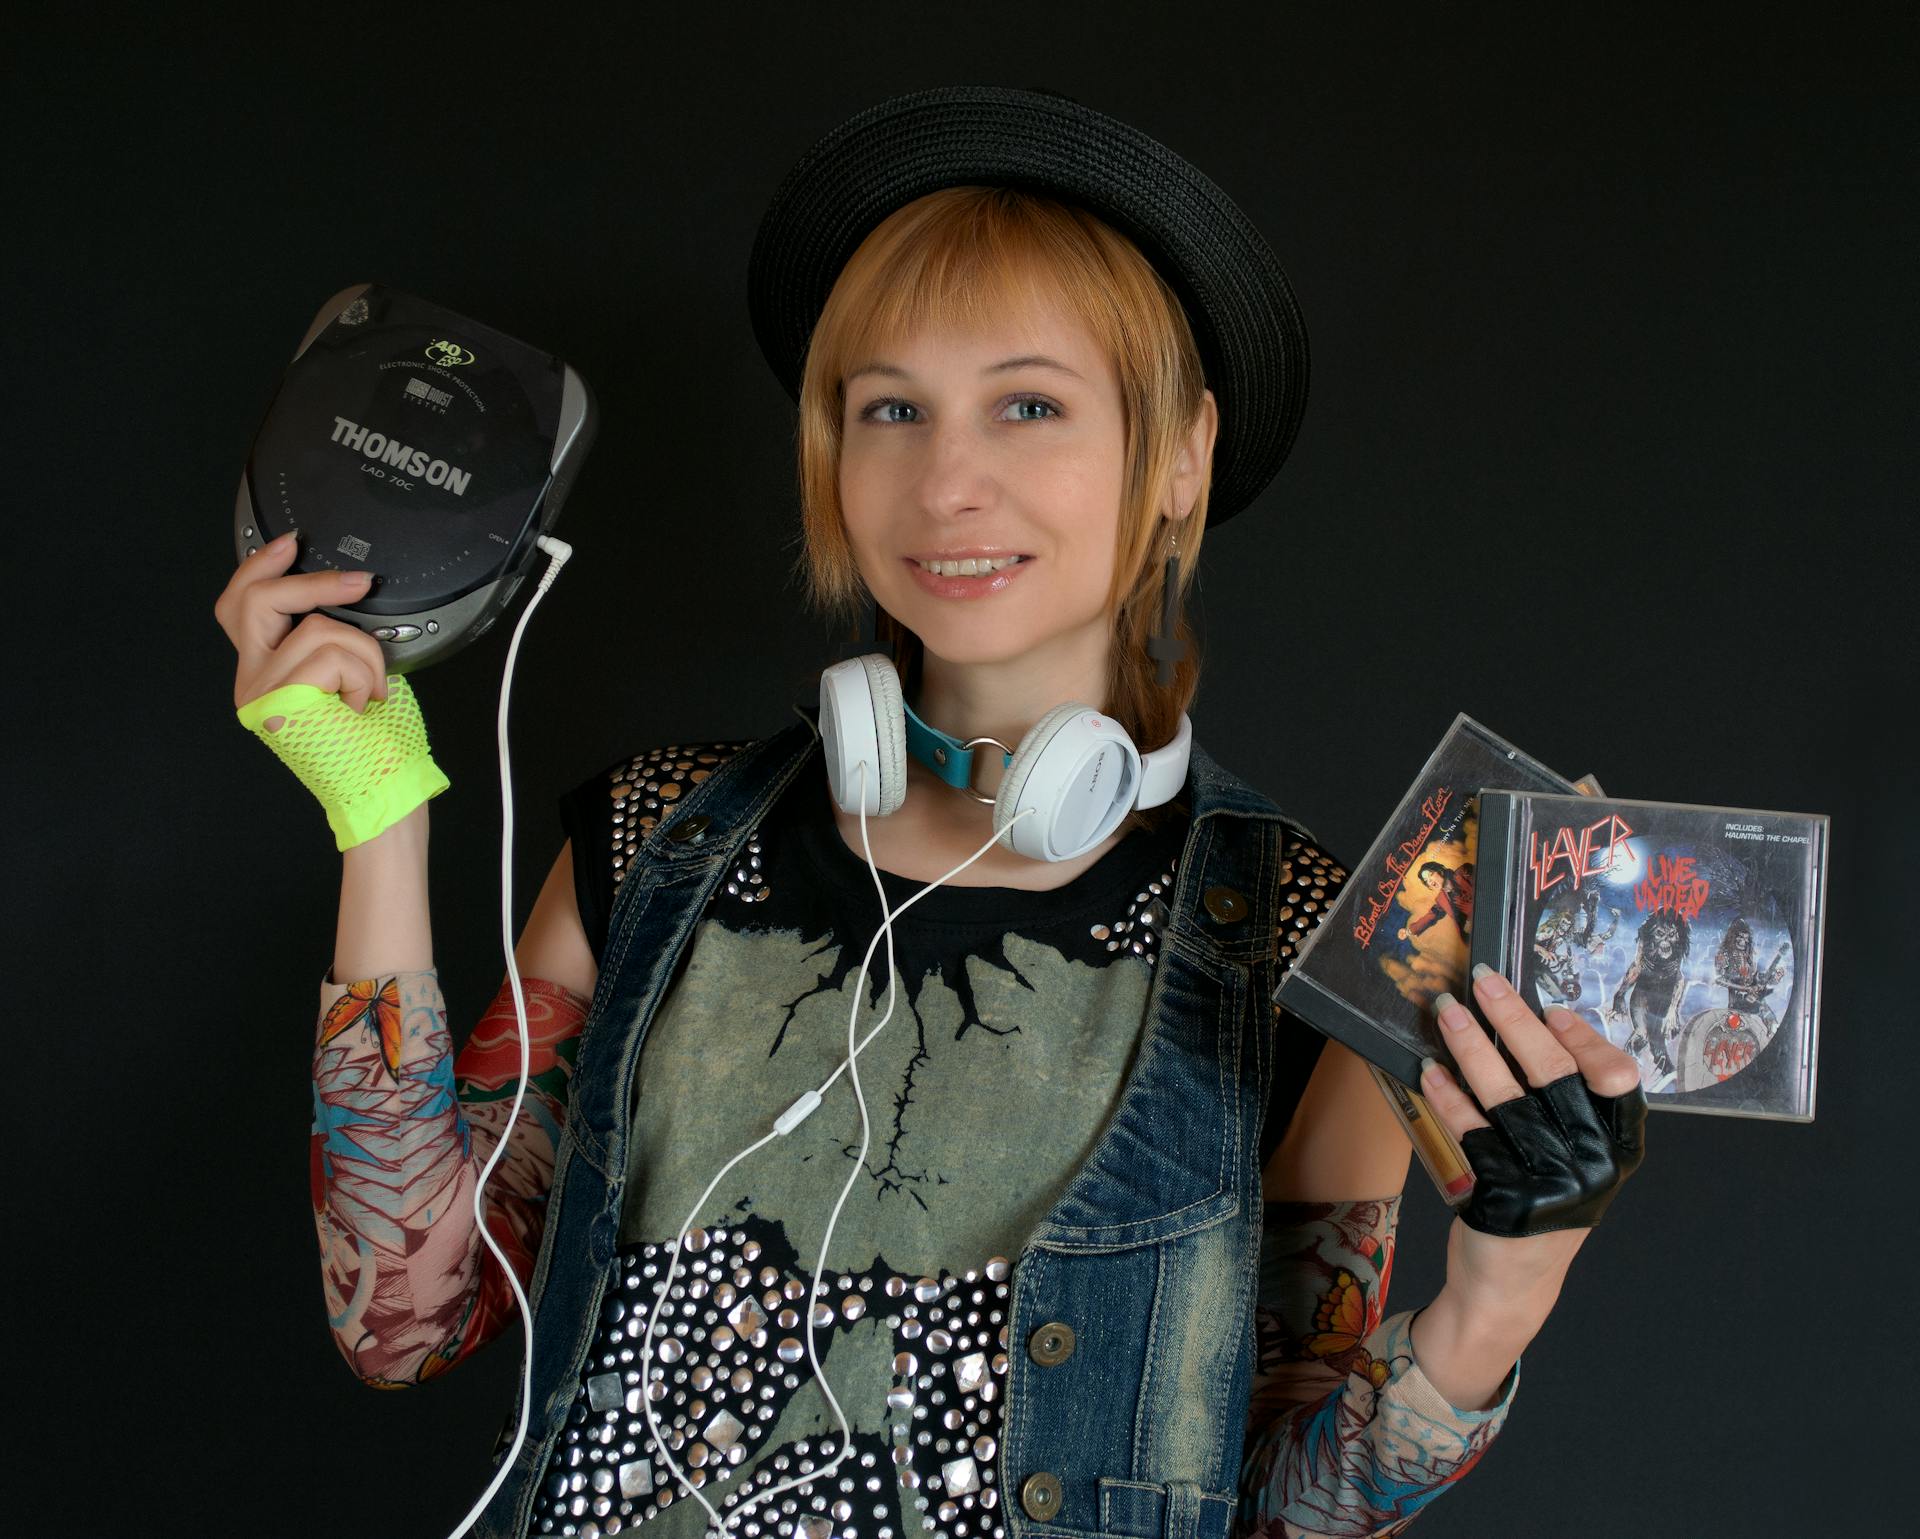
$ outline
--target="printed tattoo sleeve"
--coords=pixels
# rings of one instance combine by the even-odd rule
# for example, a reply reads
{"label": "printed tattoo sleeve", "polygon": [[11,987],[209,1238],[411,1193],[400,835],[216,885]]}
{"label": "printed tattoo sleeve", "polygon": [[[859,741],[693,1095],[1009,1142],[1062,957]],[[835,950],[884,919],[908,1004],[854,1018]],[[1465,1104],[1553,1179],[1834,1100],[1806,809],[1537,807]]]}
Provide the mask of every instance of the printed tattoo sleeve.
{"label": "printed tattoo sleeve", "polygon": [[1517,1363],[1492,1408],[1475,1412],[1458,1411],[1439,1394],[1414,1361],[1409,1330],[1414,1311],[1383,1318],[1392,1265],[1400,1198],[1334,1203],[1266,1202],[1256,1319],[1258,1347],[1236,1530],[1251,1539],[1401,1534],[1423,1507],[1470,1470],[1498,1434],[1518,1384]]}
{"label": "printed tattoo sleeve", "polygon": [[[314,1116],[310,1146],[310,1182],[328,1320],[343,1357],[363,1381],[376,1387],[403,1388],[441,1373],[491,1339],[516,1311],[512,1287],[473,1223],[473,1192],[482,1168],[500,1141],[519,1077],[518,1019],[507,979],[455,1061],[437,972],[429,968],[340,984],[322,981],[313,1063]],[[548,980],[522,977],[530,1050],[529,1078],[519,1117],[483,1194],[488,1228],[524,1286],[537,1253],[579,1037],[591,1002]]]}

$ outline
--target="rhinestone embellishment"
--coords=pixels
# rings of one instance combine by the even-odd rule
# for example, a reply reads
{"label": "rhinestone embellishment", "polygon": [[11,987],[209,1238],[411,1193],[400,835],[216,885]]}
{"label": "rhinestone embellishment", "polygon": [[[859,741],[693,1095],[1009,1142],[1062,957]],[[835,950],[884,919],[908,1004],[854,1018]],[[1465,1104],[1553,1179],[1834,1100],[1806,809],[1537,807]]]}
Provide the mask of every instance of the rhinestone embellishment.
{"label": "rhinestone embellishment", "polygon": [[610,832],[610,852],[615,888],[621,883],[641,843],[682,796],[749,743],[745,740],[686,746],[674,744],[640,753],[609,774],[609,793],[613,802]]}
{"label": "rhinestone embellishment", "polygon": [[1171,916],[1167,897],[1172,893],[1174,873],[1178,865],[1178,857],[1169,861],[1168,869],[1135,895],[1124,916],[1112,923],[1096,923],[1090,927],[1090,936],[1110,953],[1124,950],[1145,958],[1151,968],[1157,961],[1159,935]]}
{"label": "rhinestone embellishment", "polygon": [[[703,1255],[688,1245],[660,1311],[650,1369],[643,1369],[639,1347],[664,1286],[671,1244],[624,1246],[614,1261],[577,1393],[540,1485],[531,1532],[591,1539],[634,1531],[687,1493],[652,1443],[644,1407],[652,1401],[668,1453],[722,1514],[787,1480],[835,1465],[839,1442],[831,1435],[770,1446],[771,1430],[810,1370],[795,1338],[771,1338],[763,1308],[788,1298],[804,1309],[812,1281],[797,1271],[776,1223],[751,1217],[739,1227],[703,1230]],[[865,1320],[891,1334],[892,1386],[886,1398],[887,1430],[857,1435],[830,1475],[750,1508],[733,1529],[743,1539],[1002,1539],[995,1465],[1005,1379],[1010,1263],[998,1255],[963,1275],[900,1275],[882,1267],[823,1279],[815,1342],[823,1362],[834,1336]],[[729,1313],[718,1306],[721,1287],[740,1290]],[[711,1285],[696,1296],[690,1284],[697,1277]]]}
{"label": "rhinestone embellishment", "polygon": [[763,901],[770,895],[770,889],[763,880],[762,869],[764,852],[759,831],[755,830],[749,837],[741,862],[730,874],[724,886],[724,892],[748,904]]}
{"label": "rhinestone embellishment", "polygon": [[1349,874],[1327,854],[1311,844],[1290,834],[1285,847],[1279,896],[1277,945],[1283,971],[1290,966],[1299,946],[1333,902]]}

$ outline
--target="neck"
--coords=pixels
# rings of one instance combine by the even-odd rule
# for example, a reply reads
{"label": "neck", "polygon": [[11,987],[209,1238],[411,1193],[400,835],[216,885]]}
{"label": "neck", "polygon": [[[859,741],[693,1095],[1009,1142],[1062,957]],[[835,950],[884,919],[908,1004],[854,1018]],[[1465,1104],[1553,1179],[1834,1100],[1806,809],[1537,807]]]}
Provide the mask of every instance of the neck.
{"label": "neck", "polygon": [[[922,721],[961,741],[989,736],[1014,748],[1039,719],[1058,705],[1074,700],[1102,711],[1106,708],[1111,637],[1104,623],[1087,631],[1062,635],[1015,658],[984,662],[957,662],[924,648],[918,687],[909,702]],[[974,785],[989,795],[1000,779],[1002,762],[989,746],[983,744]]]}

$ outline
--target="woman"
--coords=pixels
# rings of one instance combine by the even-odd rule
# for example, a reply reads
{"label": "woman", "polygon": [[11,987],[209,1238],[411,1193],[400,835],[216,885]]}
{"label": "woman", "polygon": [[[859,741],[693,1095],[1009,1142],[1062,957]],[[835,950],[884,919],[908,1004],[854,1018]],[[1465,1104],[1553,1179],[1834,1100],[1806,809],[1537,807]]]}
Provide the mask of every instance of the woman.
{"label": "woman", "polygon": [[[1346,875],[1307,833],[1179,733],[1199,672],[1176,606],[1205,529],[1252,501],[1284,456],[1301,403],[1305,342],[1272,255],[1217,187],[1145,135],[1053,94],[980,87],[914,93],[855,117],[803,157],[766,216],[751,265],[756,331],[799,406],[806,577],[831,611],[867,604],[867,725],[896,745],[850,787],[826,767],[840,704],[755,742],[673,746],[624,758],[565,798],[568,834],[516,951],[531,1020],[531,1097],[486,1196],[535,1303],[533,1422],[482,1519],[483,1532],[694,1534],[716,1515],[738,1534],[976,1535],[1393,1532],[1476,1461],[1505,1419],[1521,1351],[1550,1311],[1571,1257],[1635,1158],[1633,1063],[1569,1016],[1543,1026],[1496,977],[1475,989],[1536,1093],[1521,1086],[1465,1008],[1443,996],[1441,1016],[1473,1097],[1436,1068],[1423,1088],[1475,1157],[1484,1190],[1450,1235],[1447,1286],[1420,1311],[1384,1315],[1407,1144],[1361,1062],[1270,1007],[1277,977]],[[518,1070],[517,1019],[506,984],[455,1063],[425,927],[425,802],[442,784],[419,738],[386,830],[347,851],[340,939],[316,1034],[314,1198],[335,1339],[368,1383],[406,1385],[443,1371],[498,1333],[510,1294],[470,1223],[473,1172],[498,1141]],[[332,592],[266,550],[243,565],[218,610],[243,656],[235,704],[265,730],[305,707],[418,716],[369,639],[284,621]],[[1191,754],[1178,797],[1138,801],[1059,858],[1029,859],[998,838],[1066,701],[1115,721],[1141,750]],[[1551,1191],[1500,1142],[1598,1108],[1622,1139]],[[729,1166],[782,1109],[826,1079],[828,1099],[790,1135]],[[883,894],[895,919],[885,979],[855,965]],[[863,1014],[862,1089],[875,1115],[831,1081]]]}

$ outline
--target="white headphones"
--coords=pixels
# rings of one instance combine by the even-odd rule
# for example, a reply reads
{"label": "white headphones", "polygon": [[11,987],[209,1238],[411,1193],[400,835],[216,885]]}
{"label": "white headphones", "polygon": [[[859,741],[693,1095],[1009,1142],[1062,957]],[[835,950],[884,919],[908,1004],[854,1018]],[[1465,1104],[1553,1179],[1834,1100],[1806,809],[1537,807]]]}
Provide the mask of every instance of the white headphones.
{"label": "white headphones", "polygon": [[[864,809],[868,815],[888,816],[904,804],[908,752],[946,782],[994,807],[993,824],[1002,845],[1030,858],[1055,862],[1073,859],[1097,847],[1131,811],[1167,803],[1185,783],[1191,748],[1191,721],[1183,711],[1172,742],[1142,754],[1119,723],[1082,703],[1070,702],[1054,707],[1029,730],[1015,750],[988,736],[960,741],[925,724],[904,701],[895,665],[882,654],[865,654],[829,666],[821,676],[819,724],[832,798],[848,814]],[[972,790],[973,746],[990,742],[1002,750],[1006,767],[996,794],[990,798]],[[858,791],[852,767],[863,761],[878,768]]]}

